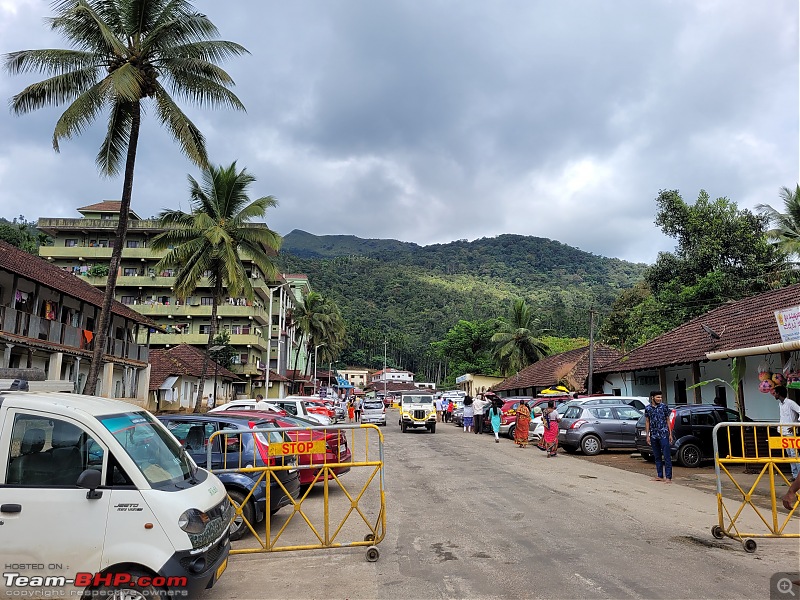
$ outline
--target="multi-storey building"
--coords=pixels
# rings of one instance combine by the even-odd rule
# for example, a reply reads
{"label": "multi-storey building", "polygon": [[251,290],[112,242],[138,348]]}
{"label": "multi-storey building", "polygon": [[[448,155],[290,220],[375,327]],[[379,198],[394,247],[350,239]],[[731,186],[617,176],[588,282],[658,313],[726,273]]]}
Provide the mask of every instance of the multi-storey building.
{"label": "multi-storey building", "polygon": [[[132,309],[150,318],[164,328],[165,332],[141,332],[136,341],[143,344],[148,334],[151,347],[165,349],[182,343],[205,348],[211,323],[212,291],[207,278],[203,278],[194,293],[186,298],[178,298],[174,291],[176,270],[157,270],[156,265],[165,253],[155,251],[150,247],[152,238],[164,230],[158,220],[141,218],[130,210],[128,231],[117,278],[115,298]],[[242,379],[234,385],[238,396],[269,395],[268,366],[284,376],[292,353],[297,351],[293,327],[287,315],[308,282],[304,276],[281,277],[278,281],[267,281],[255,264],[245,262],[246,270],[256,294],[253,301],[238,297],[226,297],[217,309],[218,331],[228,332],[234,353],[232,371]],[[77,209],[82,218],[40,218],[37,227],[54,238],[54,245],[40,247],[40,256],[77,275],[98,288],[105,288],[121,205],[120,201],[105,201]],[[251,223],[251,227],[267,227],[262,223]]]}
{"label": "multi-storey building", "polygon": [[[102,292],[80,279],[51,264],[10,245],[0,241],[0,340],[4,346],[0,361],[1,368],[40,371],[45,381],[35,382],[38,389],[82,392],[88,373],[95,341],[95,330],[103,300]],[[104,353],[96,394],[146,405],[150,374],[149,356],[145,338],[155,325],[150,319],[114,301],[109,335]],[[137,343],[137,338],[145,339],[145,344]]]}

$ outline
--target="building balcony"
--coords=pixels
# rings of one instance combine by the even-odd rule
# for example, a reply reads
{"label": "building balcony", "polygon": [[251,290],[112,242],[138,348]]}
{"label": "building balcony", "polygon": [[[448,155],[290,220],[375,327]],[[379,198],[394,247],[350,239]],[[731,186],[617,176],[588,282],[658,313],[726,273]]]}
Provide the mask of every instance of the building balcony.
{"label": "building balcony", "polygon": [[[109,262],[113,251],[113,247],[107,246],[40,246],[39,251],[39,257],[46,259],[60,259],[85,260],[88,262]],[[158,252],[150,248],[124,248],[122,255],[123,259],[140,259],[159,261],[166,253],[162,251]]]}
{"label": "building balcony", "polygon": [[[182,344],[186,344],[201,347],[205,347],[208,342],[208,334],[195,334],[191,333],[187,334],[177,333],[150,333],[150,344],[153,346],[174,346]],[[261,351],[266,351],[267,347],[267,342],[262,336],[254,334],[237,334],[231,333],[230,338],[229,345],[233,347],[252,348],[256,348]],[[146,337],[142,339],[144,334],[140,334],[139,342],[145,341]]]}
{"label": "building balcony", "polygon": [[246,364],[235,364],[231,365],[230,370],[234,373],[241,376],[248,376],[255,377],[264,374],[264,371],[257,368],[257,364],[254,362],[249,362]]}
{"label": "building balcony", "polygon": [[[90,232],[95,231],[111,234],[115,232],[118,226],[118,219],[92,219],[80,217],[82,218],[40,218],[36,227],[54,237],[60,231]],[[147,232],[151,234],[156,234],[164,231],[157,220],[144,219],[146,220],[128,220],[128,232]]]}
{"label": "building balcony", "polygon": [[[161,320],[165,318],[181,319],[200,318],[210,319],[213,307],[209,305],[189,305],[183,304],[179,305],[143,304],[134,304],[128,306],[143,315],[147,316],[154,320]],[[267,313],[263,308],[254,306],[235,306],[225,303],[217,306],[217,315],[223,319],[237,319],[250,318],[258,326],[266,326],[269,321]]]}

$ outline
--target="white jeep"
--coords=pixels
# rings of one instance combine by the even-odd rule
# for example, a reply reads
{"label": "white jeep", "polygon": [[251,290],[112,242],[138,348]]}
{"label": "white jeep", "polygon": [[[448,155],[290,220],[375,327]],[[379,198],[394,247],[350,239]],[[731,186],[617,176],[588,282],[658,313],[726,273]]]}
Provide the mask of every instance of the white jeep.
{"label": "white jeep", "polygon": [[435,433],[437,417],[434,397],[432,394],[410,393],[402,393],[401,398],[399,424],[403,433],[409,428],[425,427],[430,433]]}

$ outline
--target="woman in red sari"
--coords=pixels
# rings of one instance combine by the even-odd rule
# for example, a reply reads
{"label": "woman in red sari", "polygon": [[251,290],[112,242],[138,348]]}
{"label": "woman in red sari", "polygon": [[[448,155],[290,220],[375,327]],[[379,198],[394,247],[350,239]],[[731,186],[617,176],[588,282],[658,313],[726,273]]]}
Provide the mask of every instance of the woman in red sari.
{"label": "woman in red sari", "polygon": [[547,409],[544,412],[543,418],[544,432],[543,438],[545,449],[548,453],[548,458],[557,456],[559,427],[558,423],[561,417],[556,410],[555,405],[555,401],[549,400]]}
{"label": "woman in red sari", "polygon": [[531,413],[529,408],[526,403],[521,401],[516,410],[516,417],[514,435],[514,440],[518,447],[523,448],[527,447],[530,424]]}

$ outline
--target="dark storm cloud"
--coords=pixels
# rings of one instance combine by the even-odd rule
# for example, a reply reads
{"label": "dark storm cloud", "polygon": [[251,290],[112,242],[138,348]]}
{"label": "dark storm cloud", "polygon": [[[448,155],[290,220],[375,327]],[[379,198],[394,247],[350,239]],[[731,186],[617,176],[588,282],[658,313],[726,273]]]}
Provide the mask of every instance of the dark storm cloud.
{"label": "dark storm cloud", "polygon": [[[778,189],[798,179],[798,6],[793,0],[662,0],[589,0],[484,2],[359,0],[277,2],[244,0],[228,4],[203,0],[195,4],[218,25],[221,37],[242,43],[252,53],[223,65],[237,81],[235,91],[249,109],[245,114],[185,107],[206,136],[212,161],[244,165],[258,178],[253,195],[276,195],[280,205],[268,215],[269,225],[283,234],[297,227],[311,232],[393,238],[425,244],[517,233],[553,238],[598,254],[647,261],[674,244],[654,228],[654,200],[660,188],[680,189],[685,199],[694,201],[701,187],[751,208],[760,202],[778,203]],[[120,195],[121,181],[98,178],[93,164],[103,128],[66,143],[58,156],[49,147],[57,110],[19,118],[0,116],[4,142],[0,150],[0,216],[16,216],[18,197],[42,216],[75,216],[75,207]],[[144,217],[168,207],[188,208],[186,175],[198,173],[151,118],[142,134],[134,191],[134,209]],[[15,2],[16,13],[0,3],[0,50],[63,45],[40,23],[49,10],[45,1]],[[27,84],[24,78],[1,78],[0,93],[7,98]]]}

